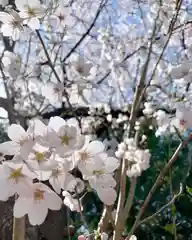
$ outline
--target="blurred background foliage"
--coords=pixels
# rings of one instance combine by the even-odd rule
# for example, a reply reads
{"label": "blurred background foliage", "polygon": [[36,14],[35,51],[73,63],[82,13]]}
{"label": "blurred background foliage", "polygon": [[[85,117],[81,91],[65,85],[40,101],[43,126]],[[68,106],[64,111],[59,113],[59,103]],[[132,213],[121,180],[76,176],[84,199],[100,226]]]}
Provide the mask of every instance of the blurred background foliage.
{"label": "blurred background foliage", "polygon": [[[180,153],[177,160],[163,180],[161,185],[153,196],[144,214],[143,219],[147,218],[155,213],[170,201],[173,196],[179,193],[181,184],[183,191],[170,206],[166,208],[156,216],[138,227],[136,233],[138,240],[143,239],[149,240],[168,239],[175,239],[179,240],[192,239],[192,171],[191,167],[192,145],[191,141]],[[165,165],[178,146],[180,141],[176,136],[170,136],[157,138],[154,131],[149,130],[144,133],[148,136],[147,145],[152,155],[151,162],[151,166],[147,171],[143,172],[141,177],[138,178],[134,201],[129,219],[128,218],[125,230],[122,236],[126,236],[133,224],[138,211],[161,170]],[[88,192],[83,199],[84,209],[84,213],[86,220],[89,225],[90,231],[97,229],[97,225],[101,216],[103,207],[102,204],[93,192]],[[79,228],[75,235],[71,239],[77,240],[78,232],[82,232],[85,230],[82,226],[81,220],[79,214],[73,213],[71,216],[71,223],[75,226],[79,226]],[[129,189],[129,184],[127,186],[127,193]],[[102,132],[102,136],[104,136],[105,132]],[[127,179],[128,184],[130,179]]]}

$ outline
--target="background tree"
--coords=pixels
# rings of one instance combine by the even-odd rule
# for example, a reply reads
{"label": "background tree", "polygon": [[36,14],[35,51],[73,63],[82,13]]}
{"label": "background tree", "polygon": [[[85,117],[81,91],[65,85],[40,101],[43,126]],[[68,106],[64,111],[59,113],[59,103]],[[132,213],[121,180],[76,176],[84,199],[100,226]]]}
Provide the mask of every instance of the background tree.
{"label": "background tree", "polygon": [[[29,1],[0,1],[1,7],[0,19],[2,36],[0,40],[2,96],[0,98],[0,105],[7,113],[8,122],[4,120],[4,125],[16,123],[27,129],[30,121],[37,118],[47,122],[50,117],[59,116],[65,119],[75,118],[83,134],[89,135],[104,142],[110,151],[119,154],[118,145],[130,138],[135,138],[137,149],[149,149],[151,154],[150,167],[141,177],[133,169],[134,164],[121,153],[118,157],[121,163],[116,175],[118,198],[115,204],[111,207],[102,206],[97,200],[93,201],[93,193],[88,193],[83,199],[85,216],[88,221],[94,217],[91,229],[96,230],[99,221],[98,230],[107,232],[115,240],[119,240],[122,235],[128,238],[135,232],[139,239],[144,236],[148,239],[172,236],[176,239],[181,238],[185,234],[189,240],[191,235],[185,229],[191,226],[190,219],[183,207],[185,202],[190,200],[190,161],[191,153],[190,146],[185,138],[189,136],[188,130],[191,126],[191,70],[192,66],[191,57],[191,17],[192,11],[190,1],[180,0],[152,1],[132,0],[114,1],[104,0],[91,2],[87,1],[62,1],[52,0],[28,2]],[[71,224],[82,227],[80,216],[75,215],[74,220],[64,207],[59,213],[49,213],[48,217],[44,224],[32,231],[48,239],[62,239],[70,230],[64,231],[65,226]],[[161,185],[160,192],[154,194],[152,200],[148,193],[159,173],[161,177],[154,189]],[[172,169],[172,164],[178,157],[176,148],[180,141],[185,148],[179,158],[178,162]],[[77,177],[82,177],[77,169],[72,172]],[[3,214],[2,220],[6,214],[11,221],[11,212]],[[147,217],[162,210],[152,218]],[[19,18],[13,10],[19,13],[22,19]],[[160,227],[153,223],[150,221],[157,221]],[[111,217],[112,211],[115,216],[113,221]],[[10,239],[6,232],[4,237]],[[131,173],[126,174],[129,168]],[[134,225],[135,216],[138,216]],[[10,233],[10,221],[8,229]],[[126,211],[125,216],[121,213]],[[183,172],[178,171],[182,168]],[[167,162],[169,158],[171,163]]]}

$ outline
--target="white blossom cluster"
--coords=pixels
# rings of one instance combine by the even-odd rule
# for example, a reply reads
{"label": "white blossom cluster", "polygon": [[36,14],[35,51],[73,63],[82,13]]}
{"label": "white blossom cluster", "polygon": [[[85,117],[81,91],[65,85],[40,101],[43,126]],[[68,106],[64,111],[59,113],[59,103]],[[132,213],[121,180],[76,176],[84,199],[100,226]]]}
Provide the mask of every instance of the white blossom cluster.
{"label": "white blossom cluster", "polygon": [[156,119],[158,128],[157,127],[156,136],[165,135],[171,133],[169,132],[174,133],[177,131],[181,132],[181,133],[186,131],[192,127],[192,113],[189,107],[190,106],[185,106],[185,104],[183,103],[178,104],[177,102],[176,106],[177,106],[175,115],[170,115],[165,112],[166,111],[159,110],[153,114]]}
{"label": "white blossom cluster", "polygon": [[[66,121],[59,117],[51,117],[47,126],[39,120],[32,120],[26,132],[20,125],[12,124],[8,129],[8,134],[10,141],[0,144],[0,152],[4,155],[14,155],[12,160],[4,160],[0,166],[0,200],[5,201],[16,193],[18,197],[15,202],[14,209],[14,216],[18,218],[28,214],[29,220],[32,225],[37,225],[42,223],[45,219],[49,209],[54,210],[59,210],[62,204],[61,195],[61,191],[64,198],[63,203],[73,211],[82,211],[78,198],[73,198],[84,191],[84,183],[81,179],[77,178],[70,174],[71,170],[77,168],[81,171],[84,180],[89,182],[90,186],[97,194],[102,201],[107,205],[112,205],[116,199],[116,192],[114,189],[117,183],[113,177],[114,172],[119,166],[119,162],[116,158],[109,156],[105,150],[105,146],[100,140],[90,141],[88,137],[82,135],[78,126],[77,121],[73,120]],[[45,185],[44,181],[49,181],[51,188]]]}
{"label": "white blossom cluster", "polygon": [[138,148],[134,139],[133,138],[129,138],[124,142],[123,142],[118,145],[118,149],[115,156],[126,159],[127,163],[127,176],[131,178],[132,177],[136,177],[140,176],[143,171],[147,170],[150,166],[150,159],[151,155],[148,149],[143,150]]}

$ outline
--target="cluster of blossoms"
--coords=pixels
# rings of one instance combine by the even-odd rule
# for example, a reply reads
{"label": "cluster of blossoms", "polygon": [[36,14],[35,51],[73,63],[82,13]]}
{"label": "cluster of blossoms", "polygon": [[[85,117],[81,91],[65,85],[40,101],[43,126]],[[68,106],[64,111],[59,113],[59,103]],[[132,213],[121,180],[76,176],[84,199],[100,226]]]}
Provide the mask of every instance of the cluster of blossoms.
{"label": "cluster of blossoms", "polygon": [[[105,149],[105,145],[99,141],[90,141],[89,137],[82,135],[76,121],[71,119],[67,122],[59,117],[51,117],[47,126],[39,120],[32,120],[26,132],[20,125],[12,124],[8,129],[8,135],[11,141],[0,144],[0,152],[4,155],[14,155],[11,160],[4,160],[0,166],[0,200],[5,201],[10,197],[16,194],[17,198],[14,207],[14,216],[18,218],[28,214],[29,220],[32,225],[40,225],[45,219],[49,209],[54,210],[59,210],[62,204],[61,195],[61,191],[64,198],[63,203],[73,211],[81,211],[82,207],[77,197],[80,193],[84,191],[84,184],[82,180],[73,176],[70,172],[77,167],[81,172],[85,181],[88,181],[91,187],[98,195],[101,200],[107,205],[112,205],[116,199],[116,193],[114,189],[116,182],[113,176],[113,172],[119,167],[119,162],[116,158],[109,156]],[[49,181],[47,186],[44,181]]]}
{"label": "cluster of blossoms", "polygon": [[144,149],[139,149],[134,139],[132,138],[128,139],[126,139],[126,141],[119,144],[118,147],[116,154],[117,157],[123,158],[127,160],[127,167],[128,165],[127,172],[127,176],[131,178],[132,177],[137,177],[141,175],[142,171],[143,171],[147,170],[150,166],[149,162],[150,160],[151,155],[148,149],[142,150]]}
{"label": "cluster of blossoms", "polygon": [[159,110],[153,114],[156,119],[158,127],[156,133],[157,136],[168,133],[174,133],[176,132],[176,128],[179,132],[185,132],[189,129],[190,129],[192,125],[192,120],[191,122],[192,117],[192,113],[189,106],[185,106],[185,104],[183,103],[178,103],[177,102],[175,115],[171,115],[162,110]]}

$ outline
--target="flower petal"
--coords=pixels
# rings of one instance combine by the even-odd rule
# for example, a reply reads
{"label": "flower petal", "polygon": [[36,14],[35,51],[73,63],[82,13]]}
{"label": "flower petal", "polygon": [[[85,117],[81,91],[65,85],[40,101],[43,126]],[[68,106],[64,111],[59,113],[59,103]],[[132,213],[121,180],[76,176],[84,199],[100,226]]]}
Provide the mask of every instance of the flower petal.
{"label": "flower petal", "polygon": [[33,18],[29,20],[27,25],[33,30],[39,29],[40,27],[40,23],[38,18]]}
{"label": "flower petal", "polygon": [[57,177],[53,177],[53,175],[49,180],[49,182],[55,191],[59,194],[60,194],[61,190],[61,185]]}
{"label": "flower petal", "polygon": [[45,203],[45,201],[37,201],[39,202],[35,202],[35,205],[34,203],[30,209],[29,208],[28,215],[30,224],[36,226],[34,225],[39,225],[43,223],[44,222],[48,212],[48,209]]}
{"label": "flower petal", "polygon": [[51,117],[49,121],[48,127],[52,128],[54,131],[58,132],[61,126],[67,125],[66,124],[65,120],[60,117],[56,117],[58,116],[54,117]]}
{"label": "flower petal", "polygon": [[92,143],[91,141],[87,147],[87,151],[91,152],[90,153],[95,155],[96,154],[103,152],[105,148],[104,144],[100,141],[92,141]]}
{"label": "flower petal", "polygon": [[11,126],[9,126],[8,131],[8,135],[10,139],[16,142],[21,141],[19,140],[23,140],[27,138],[27,134],[22,126],[17,124],[11,124]]}
{"label": "flower petal", "polygon": [[62,202],[61,198],[54,192],[53,191],[51,192],[45,192],[44,195],[45,204],[47,207],[48,208],[52,210],[59,210],[61,208]]}
{"label": "flower petal", "polygon": [[117,195],[116,191],[112,188],[98,188],[97,191],[98,196],[103,203],[107,205],[113,205],[116,199]]}
{"label": "flower petal", "polygon": [[28,199],[19,197],[15,202],[13,210],[13,213],[14,217],[19,218],[23,217],[24,215],[28,213],[28,209],[30,208],[30,204]]}
{"label": "flower petal", "polygon": [[15,155],[19,153],[20,149],[20,145],[18,143],[11,141],[6,141],[8,142],[1,143],[0,146],[0,153],[4,154],[5,155]]}
{"label": "flower petal", "polygon": [[119,166],[120,162],[119,164],[119,160],[114,157],[106,157],[108,158],[104,159],[104,162],[106,166],[106,173],[111,173],[116,170]]}

